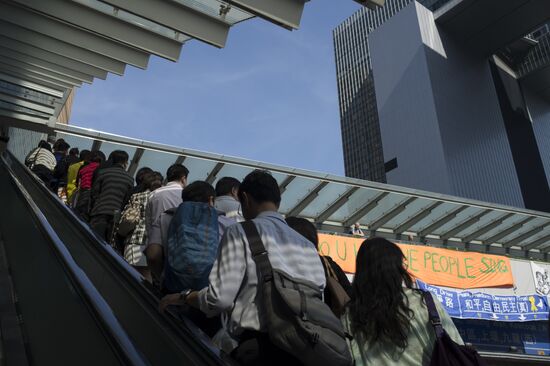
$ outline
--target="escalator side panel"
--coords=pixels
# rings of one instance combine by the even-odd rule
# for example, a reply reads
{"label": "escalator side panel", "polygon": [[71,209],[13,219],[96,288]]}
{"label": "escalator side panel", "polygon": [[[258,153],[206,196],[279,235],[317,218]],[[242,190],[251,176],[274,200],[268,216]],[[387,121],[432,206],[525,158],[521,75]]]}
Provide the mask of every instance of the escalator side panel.
{"label": "escalator side panel", "polygon": [[92,314],[88,306],[77,292],[60,263],[60,259],[55,255],[37,224],[32,218],[21,196],[10,181],[8,172],[0,165],[0,228],[14,286],[18,299],[18,305],[23,321],[23,327],[30,349],[28,353],[32,358],[30,362],[37,365],[69,365],[73,364],[86,365],[116,365],[122,363]]}
{"label": "escalator side panel", "polygon": [[211,348],[202,342],[197,335],[171,322],[157,311],[158,303],[140,281],[140,277],[124,268],[126,264],[101,242],[97,241],[77,219],[50,194],[44,188],[19,162],[12,162],[11,167],[34,201],[40,208],[57,234],[65,244],[72,256],[107,302],[126,332],[132,337],[132,341],[153,365],[174,365],[197,364],[210,365],[231,364],[220,359]]}

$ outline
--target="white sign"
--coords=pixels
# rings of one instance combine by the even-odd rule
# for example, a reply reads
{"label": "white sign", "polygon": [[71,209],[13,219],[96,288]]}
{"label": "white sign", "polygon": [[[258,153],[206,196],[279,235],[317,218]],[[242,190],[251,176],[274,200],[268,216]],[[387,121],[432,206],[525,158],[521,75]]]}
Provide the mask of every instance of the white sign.
{"label": "white sign", "polygon": [[545,266],[541,265],[531,262],[532,271],[535,284],[535,289],[538,294],[546,296],[550,295],[550,266]]}

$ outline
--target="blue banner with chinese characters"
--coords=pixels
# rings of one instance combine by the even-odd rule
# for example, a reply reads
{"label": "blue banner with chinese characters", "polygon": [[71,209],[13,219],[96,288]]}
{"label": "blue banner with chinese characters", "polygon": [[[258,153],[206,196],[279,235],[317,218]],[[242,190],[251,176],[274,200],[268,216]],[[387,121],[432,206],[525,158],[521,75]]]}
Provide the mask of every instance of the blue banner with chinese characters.
{"label": "blue banner with chinese characters", "polygon": [[548,328],[548,323],[544,321],[522,322],[495,322],[483,320],[467,319],[456,319],[452,319],[464,341],[473,344],[478,351],[495,352],[510,352],[512,347],[516,348],[516,352],[520,354],[529,354],[541,356],[550,356],[550,342]]}
{"label": "blue banner with chinese characters", "polygon": [[517,296],[516,295],[508,296],[491,295],[486,293],[465,291],[454,291],[427,284],[422,281],[417,280],[418,289],[427,290],[437,297],[451,317],[463,319],[480,319],[497,321],[521,322],[543,320],[548,320],[550,311],[547,298],[539,295]]}

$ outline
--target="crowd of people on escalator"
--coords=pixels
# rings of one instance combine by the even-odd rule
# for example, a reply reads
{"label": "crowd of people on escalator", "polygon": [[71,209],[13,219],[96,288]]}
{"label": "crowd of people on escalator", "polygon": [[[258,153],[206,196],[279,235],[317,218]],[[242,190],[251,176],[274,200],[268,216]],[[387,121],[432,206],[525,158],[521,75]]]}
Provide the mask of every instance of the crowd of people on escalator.
{"label": "crowd of people on escalator", "polygon": [[356,271],[352,284],[334,259],[319,254],[317,227],[306,218],[284,217],[279,211],[281,193],[277,181],[268,171],[254,170],[241,181],[232,177],[219,178],[214,188],[208,181],[188,181],[191,172],[182,164],[174,163],[163,174],[152,167],[143,167],[133,174],[128,170],[129,156],[125,151],[115,150],[107,157],[100,151],[77,150],[60,138],[52,145],[44,140],[26,156],[25,164],[96,233],[160,292],[160,311],[171,310],[190,319],[210,337],[215,345],[242,365],[429,365],[439,347],[435,328],[441,325],[449,343],[463,345],[460,334],[440,303],[415,287],[406,267],[406,260],[398,246],[383,238],[366,238],[357,254]]}

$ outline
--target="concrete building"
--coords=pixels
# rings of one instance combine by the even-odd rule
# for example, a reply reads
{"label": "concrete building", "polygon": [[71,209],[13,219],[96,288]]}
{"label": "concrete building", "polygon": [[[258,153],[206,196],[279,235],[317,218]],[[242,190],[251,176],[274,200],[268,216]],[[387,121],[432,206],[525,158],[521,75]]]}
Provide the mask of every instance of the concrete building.
{"label": "concrete building", "polygon": [[547,38],[543,30],[536,34],[538,40],[523,37],[538,28],[550,17],[550,6],[534,1],[519,1],[520,6],[514,7],[507,3],[498,8],[484,6],[485,2],[472,0],[454,1],[423,1],[389,0],[384,7],[375,11],[363,9],[341,24],[334,32],[346,174],[355,177],[519,207],[550,211],[550,154],[549,129],[550,107],[547,88],[550,84],[538,74],[546,75],[549,58],[542,57]]}

